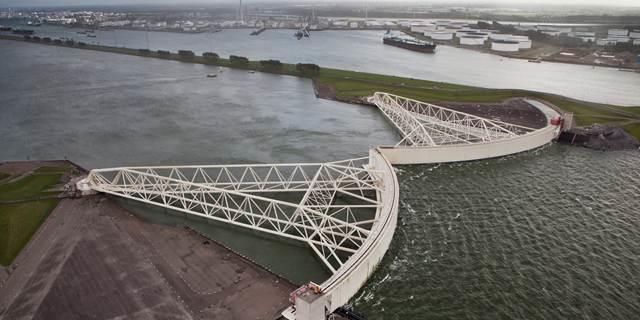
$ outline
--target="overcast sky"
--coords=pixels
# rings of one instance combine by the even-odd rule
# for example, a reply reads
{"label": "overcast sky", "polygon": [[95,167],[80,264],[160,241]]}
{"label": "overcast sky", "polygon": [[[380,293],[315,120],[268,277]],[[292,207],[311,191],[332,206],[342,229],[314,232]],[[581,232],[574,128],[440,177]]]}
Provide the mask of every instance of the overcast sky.
{"label": "overcast sky", "polygon": [[[214,4],[238,2],[230,0],[189,0],[185,1],[175,0],[0,0],[0,7],[21,6],[59,6],[82,5],[111,5],[134,4],[172,4],[191,3]],[[612,7],[615,6],[640,7],[640,0],[452,0],[451,4],[460,4],[465,3],[469,4],[488,3],[513,4],[516,5],[531,5],[537,3],[543,4],[568,5],[600,5]],[[274,2],[324,2],[324,0],[244,0],[245,3]],[[346,0],[352,3],[361,1],[370,3],[391,2],[409,2],[406,0]],[[439,0],[414,0],[410,2],[427,4],[434,3],[446,3],[449,1]],[[325,1],[334,3],[341,1],[332,0]]]}

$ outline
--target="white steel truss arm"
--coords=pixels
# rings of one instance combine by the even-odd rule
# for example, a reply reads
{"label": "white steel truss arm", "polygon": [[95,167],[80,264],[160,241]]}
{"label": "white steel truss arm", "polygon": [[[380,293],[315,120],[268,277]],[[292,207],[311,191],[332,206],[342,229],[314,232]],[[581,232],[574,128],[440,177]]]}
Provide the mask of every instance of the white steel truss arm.
{"label": "white steel truss arm", "polygon": [[[378,173],[367,167],[368,157],[337,162],[310,164],[204,166],[160,167],[128,167],[92,170],[86,179],[86,183],[94,190],[226,223],[305,242],[331,272],[336,272],[365,241],[375,224],[381,205],[377,196],[383,189]],[[273,198],[284,193],[293,194],[288,198],[300,198],[296,202]]]}
{"label": "white steel truss arm", "polygon": [[534,129],[485,118],[402,97],[386,93],[378,92],[368,99],[377,106],[397,128],[404,137],[399,144],[405,144],[413,146],[435,146],[453,144],[463,144],[501,140],[514,137],[534,131]]}

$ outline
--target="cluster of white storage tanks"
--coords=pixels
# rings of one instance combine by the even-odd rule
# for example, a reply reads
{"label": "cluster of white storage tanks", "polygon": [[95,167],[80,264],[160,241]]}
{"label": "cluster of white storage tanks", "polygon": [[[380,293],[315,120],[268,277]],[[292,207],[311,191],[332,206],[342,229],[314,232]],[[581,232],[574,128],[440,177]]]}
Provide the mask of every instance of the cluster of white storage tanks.
{"label": "cluster of white storage tanks", "polygon": [[[451,41],[456,37],[460,39],[460,44],[470,46],[482,46],[490,39],[492,43],[491,48],[496,51],[510,52],[517,51],[521,49],[530,49],[532,46],[532,41],[526,36],[520,36],[509,34],[504,34],[498,33],[494,30],[478,29],[468,28],[468,23],[464,22],[454,22],[446,20],[441,20],[432,22],[412,22],[404,21],[406,26],[410,28],[411,32],[421,33],[435,41]],[[514,43],[518,45],[515,49]],[[398,23],[402,26],[402,21]],[[492,44],[497,41],[496,45]]]}
{"label": "cluster of white storage tanks", "polygon": [[489,30],[463,29],[457,31],[456,34],[459,39],[461,45],[469,45],[471,46],[484,45],[487,40],[491,39],[491,46],[492,50],[504,52],[517,52],[515,51],[530,49],[532,46],[532,41],[526,36],[521,36],[509,34],[496,33],[495,31]]}

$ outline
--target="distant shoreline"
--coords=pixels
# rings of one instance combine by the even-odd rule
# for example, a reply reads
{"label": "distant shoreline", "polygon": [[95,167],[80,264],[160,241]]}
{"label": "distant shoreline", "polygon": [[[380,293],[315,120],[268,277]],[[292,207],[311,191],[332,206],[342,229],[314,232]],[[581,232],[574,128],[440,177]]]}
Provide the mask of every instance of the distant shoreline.
{"label": "distant shoreline", "polygon": [[596,123],[622,127],[636,137],[640,139],[640,107],[627,107],[582,101],[554,94],[516,89],[493,89],[393,76],[327,68],[311,64],[305,64],[301,66],[316,66],[312,71],[298,68],[300,64],[286,63],[274,60],[250,61],[243,57],[228,58],[199,56],[188,50],[188,56],[161,50],[157,51],[95,45],[71,41],[66,43],[58,39],[58,44],[52,40],[45,42],[42,37],[37,40],[16,36],[0,35],[0,40],[7,40],[77,49],[89,50],[176,61],[187,63],[193,63],[307,78],[312,80],[316,97],[354,104],[368,104],[365,99],[378,91],[386,92],[425,102],[437,104],[456,103],[501,103],[509,99],[526,97],[540,100],[552,104],[565,111],[574,113],[577,126],[589,126]]}

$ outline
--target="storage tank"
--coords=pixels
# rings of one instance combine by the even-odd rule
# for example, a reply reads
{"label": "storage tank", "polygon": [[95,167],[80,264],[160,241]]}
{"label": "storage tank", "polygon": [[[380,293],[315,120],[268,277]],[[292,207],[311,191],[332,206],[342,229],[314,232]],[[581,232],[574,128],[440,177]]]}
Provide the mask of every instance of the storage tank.
{"label": "storage tank", "polygon": [[474,36],[481,37],[485,40],[489,39],[490,34],[485,32],[471,32],[466,34],[469,36]]}
{"label": "storage tank", "polygon": [[436,26],[432,24],[415,24],[411,25],[411,32],[415,32],[422,33],[429,31],[435,30],[436,28]]}
{"label": "storage tank", "polygon": [[458,37],[465,36],[469,33],[474,32],[474,30],[466,29],[459,29],[461,30],[456,30],[456,35],[454,36]]}
{"label": "storage tank", "polygon": [[493,40],[506,40],[511,37],[513,37],[513,35],[509,34],[494,33],[490,35],[490,39]]}
{"label": "storage tank", "polygon": [[517,41],[503,40],[494,40],[496,41],[492,41],[491,48],[491,50],[495,51],[504,52],[518,52],[519,50],[519,42]]}
{"label": "storage tank", "polygon": [[506,40],[517,41],[519,44],[519,49],[531,49],[532,45],[532,41],[526,36],[513,36],[511,37],[504,40]]}
{"label": "storage tank", "polygon": [[431,33],[431,37],[433,40],[446,41],[451,41],[453,38],[453,32],[443,31],[436,31]]}
{"label": "storage tank", "polygon": [[463,45],[476,46],[480,45],[484,45],[485,41],[484,37],[479,36],[475,36],[469,35],[468,36],[464,36],[460,37],[460,44]]}

